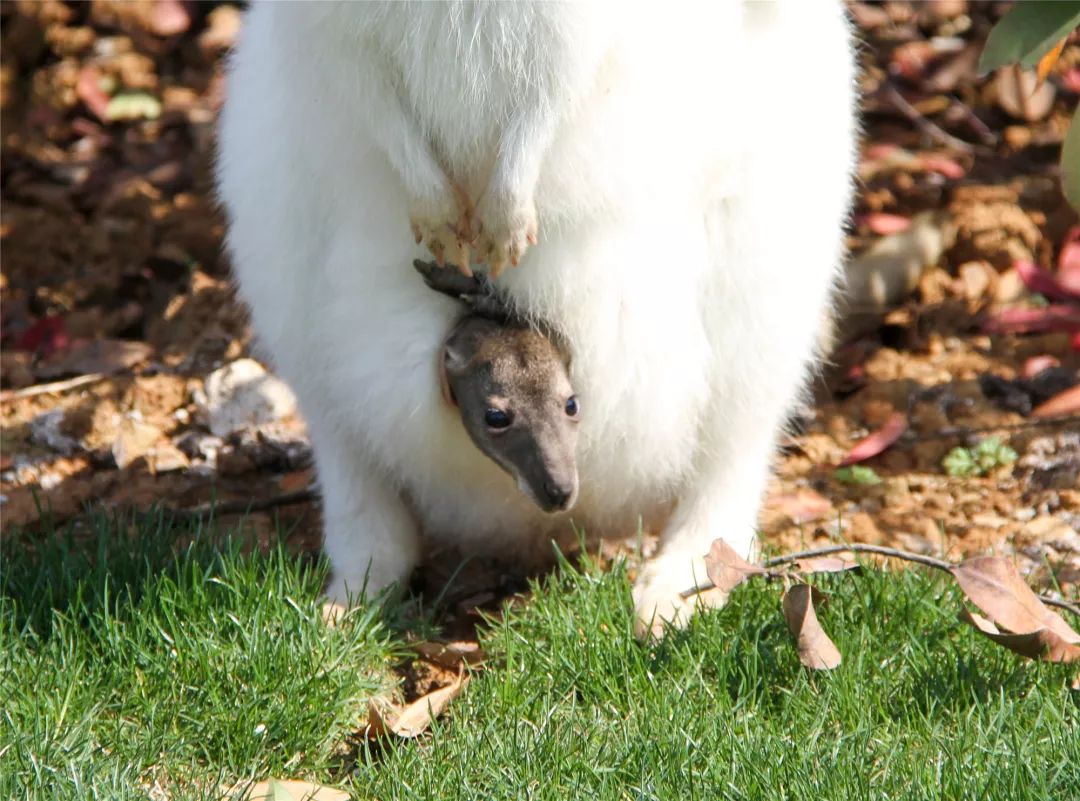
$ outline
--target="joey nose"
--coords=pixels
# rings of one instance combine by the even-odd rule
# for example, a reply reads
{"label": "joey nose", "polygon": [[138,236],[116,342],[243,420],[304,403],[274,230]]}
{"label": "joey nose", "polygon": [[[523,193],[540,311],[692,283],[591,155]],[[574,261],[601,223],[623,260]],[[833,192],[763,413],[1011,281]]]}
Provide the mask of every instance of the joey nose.
{"label": "joey nose", "polygon": [[545,497],[551,509],[556,510],[566,510],[570,505],[574,495],[574,488],[571,486],[564,486],[557,482],[548,480],[544,482],[543,488]]}

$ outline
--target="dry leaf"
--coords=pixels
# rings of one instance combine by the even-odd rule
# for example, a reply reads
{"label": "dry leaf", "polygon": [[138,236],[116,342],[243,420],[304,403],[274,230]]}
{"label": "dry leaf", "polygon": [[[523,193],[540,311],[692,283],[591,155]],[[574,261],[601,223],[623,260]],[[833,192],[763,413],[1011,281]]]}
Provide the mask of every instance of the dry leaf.
{"label": "dry leaf", "polygon": [[837,648],[821,627],[814,610],[814,600],[820,602],[825,597],[815,589],[806,584],[795,584],[784,594],[782,602],[784,616],[790,631],[795,637],[800,660],[803,665],[814,670],[830,670],[840,665],[842,658]]}
{"label": "dry leaf", "polygon": [[950,569],[966,596],[987,615],[999,627],[1012,634],[1031,634],[1043,629],[1050,631],[1066,643],[1080,644],[1080,635],[1071,629],[1062,617],[1045,606],[1021,577],[1012,561],[998,555],[972,558]]}
{"label": "dry leaf", "polygon": [[156,426],[128,418],[121,422],[117,436],[112,446],[112,454],[118,468],[124,469],[141,457],[148,455],[162,437],[162,432]]}
{"label": "dry leaf", "polygon": [[321,616],[324,624],[331,628],[336,627],[342,620],[349,610],[346,606],[337,602],[324,602],[321,608]]}
{"label": "dry leaf", "polygon": [[464,666],[476,666],[482,663],[487,657],[476,641],[434,642],[426,641],[413,644],[412,648],[424,659],[446,668],[459,670]]}
{"label": "dry leaf", "polygon": [[814,557],[797,560],[795,564],[798,572],[807,574],[814,573],[834,573],[857,570],[861,567],[854,558],[849,556],[825,556],[821,557]]}
{"label": "dry leaf", "polygon": [[898,440],[908,428],[907,418],[903,413],[895,412],[882,427],[861,440],[850,450],[848,455],[840,462],[840,466],[846,466],[860,462],[873,457],[883,452]]}
{"label": "dry leaf", "polygon": [[865,215],[864,222],[873,233],[880,235],[890,235],[906,231],[911,225],[911,218],[900,215],[878,212]]}
{"label": "dry leaf", "polygon": [[249,786],[238,786],[227,792],[230,801],[349,801],[350,797],[347,792],[300,780],[280,780],[271,778],[265,781],[261,781]]}
{"label": "dry leaf", "polygon": [[1032,632],[1019,634],[1000,631],[990,620],[963,608],[959,616],[961,620],[969,624],[988,638],[1012,651],[1028,658],[1051,662],[1072,662],[1080,660],[1080,646],[1069,643],[1053,632],[1042,628]]}
{"label": "dry leaf", "polygon": [[779,493],[770,497],[767,502],[768,506],[776,509],[797,524],[815,521],[827,516],[832,511],[832,505],[830,501],[815,491],[803,488],[787,493]]}
{"label": "dry leaf", "polygon": [[461,673],[452,684],[421,697],[404,708],[389,725],[390,731],[402,738],[415,738],[428,729],[434,720],[440,716],[450,702],[460,694],[467,681],[467,674]]}
{"label": "dry leaf", "polygon": [[1080,385],[1076,385],[1050,398],[1032,410],[1032,416],[1041,418],[1062,416],[1080,413]]}
{"label": "dry leaf", "polygon": [[721,538],[714,541],[708,553],[704,558],[707,573],[715,588],[725,593],[730,592],[736,586],[752,576],[767,574],[766,570],[756,565],[751,564],[737,554],[733,548]]}
{"label": "dry leaf", "polygon": [[1040,83],[1035,71],[1022,69],[1014,65],[998,69],[994,80],[998,104],[1005,112],[1017,119],[1033,122],[1044,118],[1049,114],[1053,106],[1056,93],[1055,87],[1048,83]]}
{"label": "dry leaf", "polygon": [[154,350],[151,346],[142,342],[114,339],[100,339],[81,344],[73,345],[69,350],[38,365],[35,371],[40,378],[52,378],[70,374],[109,374],[129,368],[147,359]]}

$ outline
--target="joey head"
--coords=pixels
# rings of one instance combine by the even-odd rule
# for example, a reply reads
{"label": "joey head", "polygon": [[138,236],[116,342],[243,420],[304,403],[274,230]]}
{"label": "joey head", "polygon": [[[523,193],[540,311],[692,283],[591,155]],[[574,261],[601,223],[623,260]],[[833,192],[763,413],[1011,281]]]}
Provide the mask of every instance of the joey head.
{"label": "joey head", "polygon": [[440,376],[444,398],[458,410],[467,433],[480,450],[514,478],[519,488],[545,512],[567,511],[576,501],[578,490],[576,450],[580,409],[567,373],[568,357],[552,338],[514,315],[482,275],[471,276],[417,260],[414,265],[431,288],[462,300],[471,309],[455,326],[446,340],[440,356]]}

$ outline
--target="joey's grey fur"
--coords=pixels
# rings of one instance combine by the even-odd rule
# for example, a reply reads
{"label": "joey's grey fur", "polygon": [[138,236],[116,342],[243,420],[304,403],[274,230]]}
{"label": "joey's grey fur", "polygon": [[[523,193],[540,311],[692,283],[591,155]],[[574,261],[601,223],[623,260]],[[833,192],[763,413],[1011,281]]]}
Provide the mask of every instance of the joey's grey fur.
{"label": "joey's grey fur", "polygon": [[[578,491],[576,456],[579,413],[567,370],[568,357],[551,336],[526,323],[510,309],[483,274],[467,276],[455,270],[416,260],[414,266],[432,289],[462,300],[471,310],[452,328],[440,356],[445,396],[458,408],[466,431],[478,448],[518,481],[519,488],[547,513],[567,510],[575,503]],[[494,427],[487,418],[491,414],[502,427]]]}

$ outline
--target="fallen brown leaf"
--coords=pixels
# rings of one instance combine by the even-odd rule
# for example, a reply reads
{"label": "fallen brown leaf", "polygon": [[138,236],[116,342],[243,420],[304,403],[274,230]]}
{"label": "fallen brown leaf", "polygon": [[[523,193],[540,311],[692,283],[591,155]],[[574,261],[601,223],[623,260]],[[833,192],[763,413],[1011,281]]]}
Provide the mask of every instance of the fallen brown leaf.
{"label": "fallen brown leaf", "polygon": [[69,349],[39,364],[34,370],[40,378],[53,378],[70,374],[109,374],[129,368],[147,359],[154,350],[151,346],[142,342],[114,339],[100,339],[81,344],[75,344]]}
{"label": "fallen brown leaf", "polygon": [[721,538],[714,541],[708,553],[704,558],[707,573],[715,588],[725,593],[729,592],[741,583],[752,576],[767,574],[766,570],[756,565],[751,564],[737,554],[732,547]]}
{"label": "fallen brown leaf", "polygon": [[350,795],[344,791],[301,780],[281,780],[273,778],[247,786],[238,786],[227,792],[227,797],[232,801],[349,801]]}
{"label": "fallen brown leaf", "polygon": [[789,629],[795,637],[800,660],[803,665],[814,670],[830,670],[840,665],[842,660],[840,652],[821,627],[814,609],[814,600],[820,602],[825,597],[808,584],[795,584],[784,594],[782,602],[784,616]]}
{"label": "fallen brown leaf", "polygon": [[477,642],[472,641],[438,642],[425,641],[413,644],[412,648],[424,659],[438,665],[451,669],[460,669],[464,666],[475,666],[481,664],[486,659],[486,655]]}
{"label": "fallen brown leaf", "polygon": [[818,493],[810,489],[801,488],[789,493],[781,493],[771,496],[767,502],[768,506],[776,509],[798,524],[816,521],[828,515],[832,509],[832,505],[830,501]]}
{"label": "fallen brown leaf", "polygon": [[413,702],[400,711],[388,726],[389,730],[398,736],[407,739],[417,737],[429,728],[434,720],[440,716],[451,701],[459,695],[467,682],[467,674],[462,672],[450,685],[429,693]]}
{"label": "fallen brown leaf", "polygon": [[124,469],[141,457],[148,455],[163,435],[159,428],[149,424],[128,418],[123,420],[120,425],[118,434],[112,446],[112,454],[118,468]]}
{"label": "fallen brown leaf", "polygon": [[1012,651],[1028,658],[1051,662],[1062,662],[1067,663],[1080,660],[1080,646],[1066,642],[1062,637],[1047,629],[1039,629],[1032,632],[1016,634],[1002,631],[989,620],[965,608],[960,611],[960,618],[988,638]]}
{"label": "fallen brown leaf", "polygon": [[1012,634],[1031,634],[1043,629],[1049,630],[1066,643],[1080,644],[1080,635],[1073,631],[1062,617],[1045,606],[1021,577],[1012,561],[1000,556],[985,556],[967,560],[951,569],[964,594],[990,618],[994,624]]}
{"label": "fallen brown leaf", "polygon": [[1017,119],[1033,122],[1045,118],[1053,107],[1056,91],[1055,87],[1048,83],[1041,83],[1035,71],[1022,69],[1017,65],[1000,68],[995,75],[994,84],[997,94],[998,105],[1007,113]]}

